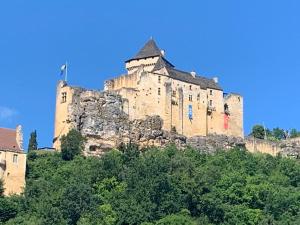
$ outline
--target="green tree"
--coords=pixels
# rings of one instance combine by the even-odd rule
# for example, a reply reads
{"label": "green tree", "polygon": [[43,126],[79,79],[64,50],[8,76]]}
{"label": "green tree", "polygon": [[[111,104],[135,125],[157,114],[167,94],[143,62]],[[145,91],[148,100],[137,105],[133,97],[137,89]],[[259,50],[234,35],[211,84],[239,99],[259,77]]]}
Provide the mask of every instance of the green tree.
{"label": "green tree", "polygon": [[291,129],[290,134],[290,138],[295,138],[300,136],[300,132],[297,131],[297,129]]}
{"label": "green tree", "polygon": [[2,179],[0,179],[0,196],[1,198],[4,194],[4,184]]}
{"label": "green tree", "polygon": [[73,129],[69,131],[67,135],[63,135],[61,138],[61,151],[62,159],[67,160],[73,160],[76,155],[80,155],[84,147],[85,138],[84,140],[84,138],[79,131]]}
{"label": "green tree", "polygon": [[253,126],[251,135],[256,138],[260,139],[264,139],[265,135],[265,130],[263,126],[261,125],[257,125]]}
{"label": "green tree", "polygon": [[35,129],[32,133],[31,131],[29,142],[28,149],[28,151],[33,150],[37,150],[38,145],[37,140],[37,133]]}
{"label": "green tree", "polygon": [[12,218],[16,216],[18,209],[17,211],[17,206],[8,198],[0,198],[0,225],[2,221],[3,222],[7,221]]}
{"label": "green tree", "polygon": [[182,213],[178,213],[180,214],[175,214],[169,215],[161,219],[154,224],[158,225],[197,225],[196,221],[189,216]]}
{"label": "green tree", "polygon": [[286,134],[284,130],[277,127],[278,128],[274,128],[272,132],[272,136],[276,139],[278,140],[282,140],[286,138]]}
{"label": "green tree", "polygon": [[82,183],[74,183],[67,187],[64,192],[62,198],[61,207],[61,211],[62,211],[64,216],[67,220],[70,225],[76,224],[82,214],[89,211],[93,206],[94,203],[95,205],[94,199],[92,195],[92,190],[90,186],[89,188],[89,185]]}

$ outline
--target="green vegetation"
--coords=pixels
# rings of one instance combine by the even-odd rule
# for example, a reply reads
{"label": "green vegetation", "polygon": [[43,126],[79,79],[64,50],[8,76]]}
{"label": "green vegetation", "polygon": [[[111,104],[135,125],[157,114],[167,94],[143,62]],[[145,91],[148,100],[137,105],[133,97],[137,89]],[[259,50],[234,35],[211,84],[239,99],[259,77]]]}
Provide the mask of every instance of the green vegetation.
{"label": "green vegetation", "polygon": [[278,128],[273,128],[273,130],[267,129],[269,128],[264,128],[264,126],[260,125],[255,125],[254,127],[253,125],[252,131],[250,135],[254,136],[255,138],[262,139],[266,139],[274,141],[283,140],[289,138],[293,138],[300,137],[300,131],[298,131],[295,129],[291,129],[290,131],[286,131],[283,129],[276,127]]}
{"label": "green vegetation", "polygon": [[173,145],[163,150],[154,149],[147,149],[140,151],[134,146],[123,146],[120,151],[112,150],[100,158],[76,155],[73,160],[63,160],[61,153],[52,153],[33,151],[28,154],[27,185],[23,196],[19,197],[0,198],[0,224],[51,225],[65,225],[69,224],[90,225],[138,224],[149,225],[164,225],[229,224],[266,224],[287,225],[300,224],[300,165],[296,160],[266,155],[255,155],[241,149],[234,149],[226,152],[221,151],[213,155],[207,155],[193,149],[177,150]]}
{"label": "green vegetation", "polygon": [[38,145],[37,140],[37,133],[35,129],[32,133],[31,131],[28,147],[28,151],[33,150],[37,150]]}
{"label": "green vegetation", "polygon": [[0,197],[2,197],[4,193],[3,181],[4,180],[0,179]]}
{"label": "green vegetation", "polygon": [[297,129],[291,129],[290,133],[290,137],[293,138],[300,137],[300,131],[297,131]]}
{"label": "green vegetation", "polygon": [[84,147],[85,138],[84,140],[84,138],[79,131],[73,129],[69,131],[67,135],[63,135],[61,138],[61,153],[62,159],[67,160],[73,160],[73,159],[76,155],[80,155]]}

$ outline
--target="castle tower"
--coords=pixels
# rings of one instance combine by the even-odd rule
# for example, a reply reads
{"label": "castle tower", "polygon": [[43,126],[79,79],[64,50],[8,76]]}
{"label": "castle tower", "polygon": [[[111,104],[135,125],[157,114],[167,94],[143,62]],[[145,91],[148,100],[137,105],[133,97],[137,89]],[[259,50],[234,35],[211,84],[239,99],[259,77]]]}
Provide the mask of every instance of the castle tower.
{"label": "castle tower", "polygon": [[69,113],[68,109],[69,104],[72,102],[73,94],[72,88],[68,86],[66,82],[61,80],[60,80],[57,85],[56,101],[55,122],[54,127],[54,131],[53,148],[57,149],[58,151],[60,148],[60,140],[61,136],[67,134],[70,129],[70,125],[67,122],[68,117]]}

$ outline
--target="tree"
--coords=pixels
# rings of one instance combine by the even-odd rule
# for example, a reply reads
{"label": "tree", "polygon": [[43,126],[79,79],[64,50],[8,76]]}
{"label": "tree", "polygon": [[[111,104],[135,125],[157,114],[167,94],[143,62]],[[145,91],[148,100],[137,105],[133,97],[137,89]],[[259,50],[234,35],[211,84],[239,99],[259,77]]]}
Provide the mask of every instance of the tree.
{"label": "tree", "polygon": [[257,125],[253,126],[251,135],[256,138],[260,139],[264,139],[265,135],[265,130],[263,126],[261,125]]}
{"label": "tree", "polygon": [[286,138],[286,134],[284,130],[277,127],[278,128],[274,128],[272,132],[272,135],[275,139],[280,140],[284,139]]}
{"label": "tree", "polygon": [[61,149],[62,159],[67,160],[73,160],[73,158],[81,153],[84,147],[85,138],[84,140],[84,138],[79,131],[73,129],[69,131],[67,135],[63,135],[61,138]]}
{"label": "tree", "polygon": [[185,214],[181,212],[177,214],[175,214],[169,215],[163,218],[158,221],[157,221],[156,225],[190,225],[194,225],[198,224],[188,215]]}
{"label": "tree", "polygon": [[31,131],[29,142],[28,149],[28,151],[33,150],[37,150],[38,145],[37,140],[37,133],[35,129],[32,133]]}
{"label": "tree", "polygon": [[300,136],[300,132],[299,132],[295,129],[291,129],[290,134],[290,138],[295,138]]}
{"label": "tree", "polygon": [[0,198],[0,225],[2,221],[3,223],[11,218],[15,217],[15,216],[17,213],[17,208],[15,204],[8,198]]}
{"label": "tree", "polygon": [[77,223],[81,216],[81,214],[87,211],[93,207],[93,204],[95,204],[94,199],[92,195],[92,189],[88,185],[81,183],[82,184],[77,183],[77,184],[73,183],[75,184],[72,184],[66,188],[63,194],[63,198],[60,206],[64,216],[68,221],[68,224],[74,225]]}
{"label": "tree", "polygon": [[3,181],[4,180],[0,179],[0,196],[1,198],[4,194],[4,186]]}

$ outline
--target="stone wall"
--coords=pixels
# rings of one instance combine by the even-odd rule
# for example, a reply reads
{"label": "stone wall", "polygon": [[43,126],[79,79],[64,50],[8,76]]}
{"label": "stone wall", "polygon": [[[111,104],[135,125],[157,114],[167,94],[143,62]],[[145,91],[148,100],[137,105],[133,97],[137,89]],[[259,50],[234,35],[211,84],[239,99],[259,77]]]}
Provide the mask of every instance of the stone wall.
{"label": "stone wall", "polygon": [[19,194],[23,193],[23,189],[25,186],[25,181],[26,159],[26,154],[22,152],[13,151],[9,150],[0,150],[0,179],[3,179],[4,183],[4,195]]}
{"label": "stone wall", "polygon": [[284,156],[296,158],[300,158],[300,140],[296,138],[297,139],[289,139],[281,141],[273,141],[257,139],[252,137],[248,137],[246,138],[245,139],[245,145],[247,149],[251,152],[255,153],[256,152],[266,153],[275,156],[279,154]]}
{"label": "stone wall", "polygon": [[127,113],[125,113],[124,106],[128,103],[122,97],[114,92],[107,91],[103,92],[81,89],[83,88],[72,88],[72,98],[67,107],[68,116],[65,122],[65,126],[79,130],[87,139],[84,152],[85,155],[100,155],[113,148],[117,147],[122,143],[129,143],[130,141],[137,144],[141,147],[148,147],[152,146],[163,147],[169,144],[173,143],[179,148],[190,146],[208,153],[212,153],[220,149],[229,149],[235,147],[245,147],[251,152],[261,152],[273,155],[281,154],[287,156],[299,157],[300,147],[300,140],[277,142],[273,142],[248,138],[245,139],[238,137],[211,134],[206,136],[198,136],[186,137],[175,132],[165,131],[163,121],[160,116],[148,116],[143,119],[130,120]]}

